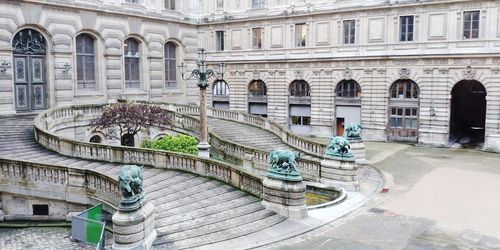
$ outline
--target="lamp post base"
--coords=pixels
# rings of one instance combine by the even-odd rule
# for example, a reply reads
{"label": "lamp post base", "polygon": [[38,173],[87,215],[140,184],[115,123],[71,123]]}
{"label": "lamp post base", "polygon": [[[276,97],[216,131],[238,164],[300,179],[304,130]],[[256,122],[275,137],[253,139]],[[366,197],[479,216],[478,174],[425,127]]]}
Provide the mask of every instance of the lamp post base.
{"label": "lamp post base", "polygon": [[210,150],[210,145],[206,142],[200,142],[198,145],[198,156],[200,157],[204,157],[208,158],[210,157],[210,153],[209,148]]}

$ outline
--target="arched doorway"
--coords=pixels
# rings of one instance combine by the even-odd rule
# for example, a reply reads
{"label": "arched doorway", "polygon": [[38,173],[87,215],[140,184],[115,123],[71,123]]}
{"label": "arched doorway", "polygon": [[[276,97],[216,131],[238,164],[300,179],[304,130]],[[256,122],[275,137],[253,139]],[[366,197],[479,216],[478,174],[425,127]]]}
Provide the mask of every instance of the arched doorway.
{"label": "arched doorway", "polygon": [[265,83],[261,80],[254,80],[249,83],[248,90],[248,112],[251,114],[258,115],[263,117],[267,117],[267,88]]}
{"label": "arched doorway", "polygon": [[388,115],[389,117],[387,135],[389,141],[397,141],[418,142],[419,112],[419,98],[420,92],[416,83],[409,79],[400,79],[393,83],[390,89],[389,98],[389,106]]}
{"label": "arched doorway", "polygon": [[41,33],[33,29],[28,28],[20,31],[15,35],[12,43],[13,51],[13,60],[15,103],[17,111],[28,111],[46,109],[47,105],[46,66],[46,43],[45,39]]}
{"label": "arched doorway", "polygon": [[132,134],[128,133],[126,134],[124,134],[121,138],[121,145],[124,146],[134,147],[135,146],[135,142],[134,137]]}
{"label": "arched doorway", "polygon": [[98,135],[94,135],[90,138],[89,142],[94,143],[100,143],[102,142],[102,138]]}
{"label": "arched doorway", "polygon": [[336,118],[335,122],[336,124],[334,133],[338,136],[344,136],[344,126],[351,124],[361,124],[361,89],[359,85],[356,81],[351,79],[352,80],[343,80],[339,82],[335,90],[335,113]]}
{"label": "arched doorway", "polygon": [[480,82],[473,80],[464,80],[457,83],[453,88],[451,93],[450,130],[450,143],[471,144],[479,144],[484,142],[485,132],[486,108],[486,89]]}

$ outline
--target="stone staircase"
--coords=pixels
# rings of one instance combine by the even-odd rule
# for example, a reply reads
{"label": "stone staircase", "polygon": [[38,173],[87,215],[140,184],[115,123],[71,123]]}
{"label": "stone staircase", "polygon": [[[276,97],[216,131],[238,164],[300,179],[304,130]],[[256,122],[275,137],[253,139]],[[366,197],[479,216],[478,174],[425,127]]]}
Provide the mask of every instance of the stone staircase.
{"label": "stone staircase", "polygon": [[[262,207],[259,199],[223,183],[207,178],[184,172],[151,168],[146,168],[144,173],[145,187],[149,197],[155,203],[155,214],[158,236],[153,246],[158,249],[172,249],[195,248],[229,240],[233,240],[276,225],[282,222],[286,219]],[[42,147],[35,142],[33,136],[33,114],[23,116],[10,116],[0,117],[0,158],[67,166],[73,168],[90,169],[107,175],[116,178],[121,166],[113,163],[84,160],[63,156]],[[271,143],[272,137],[265,135],[266,143],[261,144],[267,149],[271,149],[277,146]],[[228,130],[224,137],[229,136],[233,137],[234,130]],[[220,129],[219,123],[211,121],[211,125],[217,129]],[[257,147],[258,141],[250,140],[248,142]]]}
{"label": "stone staircase", "polygon": [[[254,148],[270,152],[277,149],[285,149],[293,151],[299,151],[285,143],[276,135],[264,129],[250,125],[245,124],[232,121],[208,117],[208,127],[216,134],[226,140]],[[310,159],[320,161],[317,157],[305,154],[301,154],[301,158]]]}

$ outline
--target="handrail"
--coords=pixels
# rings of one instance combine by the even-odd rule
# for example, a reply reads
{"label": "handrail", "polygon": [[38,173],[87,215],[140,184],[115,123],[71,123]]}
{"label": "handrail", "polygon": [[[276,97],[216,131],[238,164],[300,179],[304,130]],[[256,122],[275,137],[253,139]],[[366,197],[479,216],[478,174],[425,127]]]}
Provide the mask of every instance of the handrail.
{"label": "handrail", "polygon": [[[147,165],[151,167],[179,170],[194,173],[202,176],[211,177],[241,189],[259,197],[262,195],[262,178],[251,173],[239,167],[231,165],[221,161],[180,153],[176,153],[162,150],[146,149],[81,142],[53,134],[49,131],[54,129],[61,128],[65,124],[77,123],[83,125],[88,125],[88,119],[99,114],[103,105],[79,105],[81,106],[58,107],[39,114],[35,119],[35,140],[40,144],[48,149],[55,151],[63,155],[80,158],[127,164]],[[183,123],[183,128],[196,127],[197,120],[186,118],[187,123]],[[83,119],[87,119],[87,124]],[[183,118],[187,117],[182,115]]]}

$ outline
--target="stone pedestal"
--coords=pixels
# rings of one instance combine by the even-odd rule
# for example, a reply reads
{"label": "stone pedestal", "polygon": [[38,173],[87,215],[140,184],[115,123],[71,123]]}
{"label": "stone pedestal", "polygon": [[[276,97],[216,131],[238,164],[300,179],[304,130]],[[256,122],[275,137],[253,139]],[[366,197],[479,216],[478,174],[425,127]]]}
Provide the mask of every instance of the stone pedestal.
{"label": "stone pedestal", "polygon": [[357,164],[366,164],[366,159],[365,146],[362,140],[350,140],[350,142],[351,150]]}
{"label": "stone pedestal", "polygon": [[344,188],[349,191],[359,191],[359,167],[354,158],[340,159],[336,159],[326,158],[321,161],[321,175],[320,182],[330,186],[339,187]]}
{"label": "stone pedestal", "polygon": [[306,185],[301,181],[289,181],[266,177],[263,183],[263,199],[262,203],[265,208],[273,211],[283,216],[291,218],[303,218],[307,217],[307,207],[305,203],[305,199]]}
{"label": "stone pedestal", "polygon": [[128,211],[120,210],[115,213],[112,217],[114,234],[113,235],[114,241],[111,249],[121,250],[130,249],[152,249],[152,245],[157,235],[155,228],[154,215],[154,206],[152,201],[145,201],[138,209]]}

